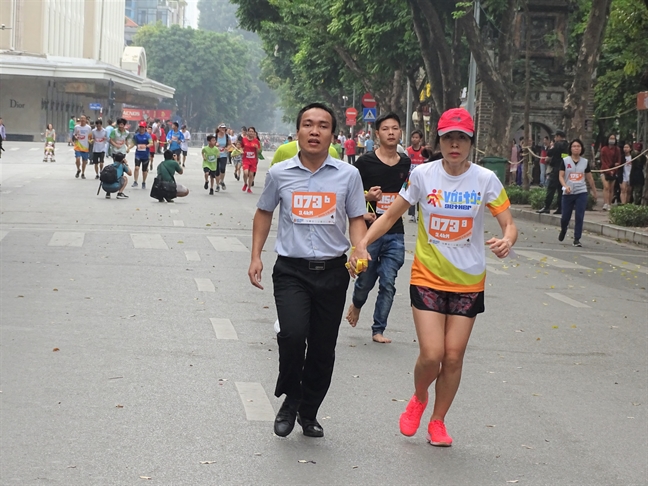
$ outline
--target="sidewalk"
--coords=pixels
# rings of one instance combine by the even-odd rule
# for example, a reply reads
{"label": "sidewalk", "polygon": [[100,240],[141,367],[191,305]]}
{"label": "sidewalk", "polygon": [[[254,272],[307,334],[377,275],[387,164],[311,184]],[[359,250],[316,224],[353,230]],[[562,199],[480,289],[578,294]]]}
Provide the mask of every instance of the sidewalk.
{"label": "sidewalk", "polygon": [[[609,212],[601,210],[603,203],[603,198],[599,190],[599,198],[593,211],[586,211],[584,221],[583,229],[589,233],[596,234],[619,240],[625,241],[648,247],[648,228],[625,227],[614,225],[609,222]],[[539,214],[529,205],[512,205],[511,208],[514,218],[516,218],[548,224],[559,227],[561,216],[553,214],[553,209],[550,214]],[[574,229],[574,215],[572,215],[569,227]]]}

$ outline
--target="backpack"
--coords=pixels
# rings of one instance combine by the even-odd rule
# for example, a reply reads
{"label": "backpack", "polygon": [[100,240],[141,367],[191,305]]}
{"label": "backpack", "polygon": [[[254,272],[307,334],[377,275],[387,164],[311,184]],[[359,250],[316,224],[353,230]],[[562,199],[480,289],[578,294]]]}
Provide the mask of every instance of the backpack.
{"label": "backpack", "polygon": [[103,168],[100,174],[100,182],[108,184],[113,184],[118,182],[117,167],[113,164],[109,164]]}

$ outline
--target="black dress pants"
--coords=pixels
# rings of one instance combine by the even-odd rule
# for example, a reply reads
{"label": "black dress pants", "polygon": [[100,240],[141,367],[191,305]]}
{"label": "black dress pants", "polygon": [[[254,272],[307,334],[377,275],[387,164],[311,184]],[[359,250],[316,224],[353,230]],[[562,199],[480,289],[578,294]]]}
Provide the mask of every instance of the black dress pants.
{"label": "black dress pants", "polygon": [[335,347],[344,309],[350,276],[344,266],[346,256],[324,262],[325,269],[317,270],[318,265],[305,260],[288,258],[280,256],[274,266],[273,275],[274,296],[281,330],[277,335],[279,351],[279,374],[274,395],[280,397],[283,393],[289,398],[300,403],[298,410],[304,418],[314,419],[330,385],[335,361]]}
{"label": "black dress pants", "polygon": [[[554,196],[556,192],[562,190],[558,176],[551,173],[548,183],[544,207],[550,210],[553,200]],[[558,192],[557,205],[557,211],[561,212],[562,202],[562,193]],[[556,171],[556,169],[553,170]]]}

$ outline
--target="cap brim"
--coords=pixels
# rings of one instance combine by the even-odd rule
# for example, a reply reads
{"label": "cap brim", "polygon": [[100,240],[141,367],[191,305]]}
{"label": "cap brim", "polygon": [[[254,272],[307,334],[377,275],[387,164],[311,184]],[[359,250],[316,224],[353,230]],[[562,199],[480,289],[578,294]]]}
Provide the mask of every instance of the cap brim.
{"label": "cap brim", "polygon": [[441,136],[454,131],[462,132],[470,137],[474,137],[474,132],[458,127],[448,127],[450,128],[445,128],[441,130],[438,130],[438,135]]}

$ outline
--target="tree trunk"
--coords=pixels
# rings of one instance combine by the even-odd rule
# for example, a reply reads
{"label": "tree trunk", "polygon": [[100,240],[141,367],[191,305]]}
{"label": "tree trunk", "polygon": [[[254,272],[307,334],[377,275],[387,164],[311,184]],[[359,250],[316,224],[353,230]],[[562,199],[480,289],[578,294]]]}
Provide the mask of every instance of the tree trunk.
{"label": "tree trunk", "polygon": [[480,78],[485,88],[488,92],[494,104],[491,128],[485,147],[487,155],[496,155],[508,159],[510,152],[510,137],[512,117],[512,73],[513,63],[516,53],[513,37],[514,18],[516,14],[517,0],[507,0],[508,4],[500,21],[501,28],[497,42],[496,65],[481,38],[479,27],[471,14],[467,13],[462,17],[459,22],[466,36],[467,42],[476,62]]}
{"label": "tree trunk", "polygon": [[568,139],[582,137],[585,132],[585,121],[587,105],[593,84],[593,75],[596,69],[609,15],[611,0],[593,0],[579,53],[572,84],[566,97],[563,112],[563,120]]}

